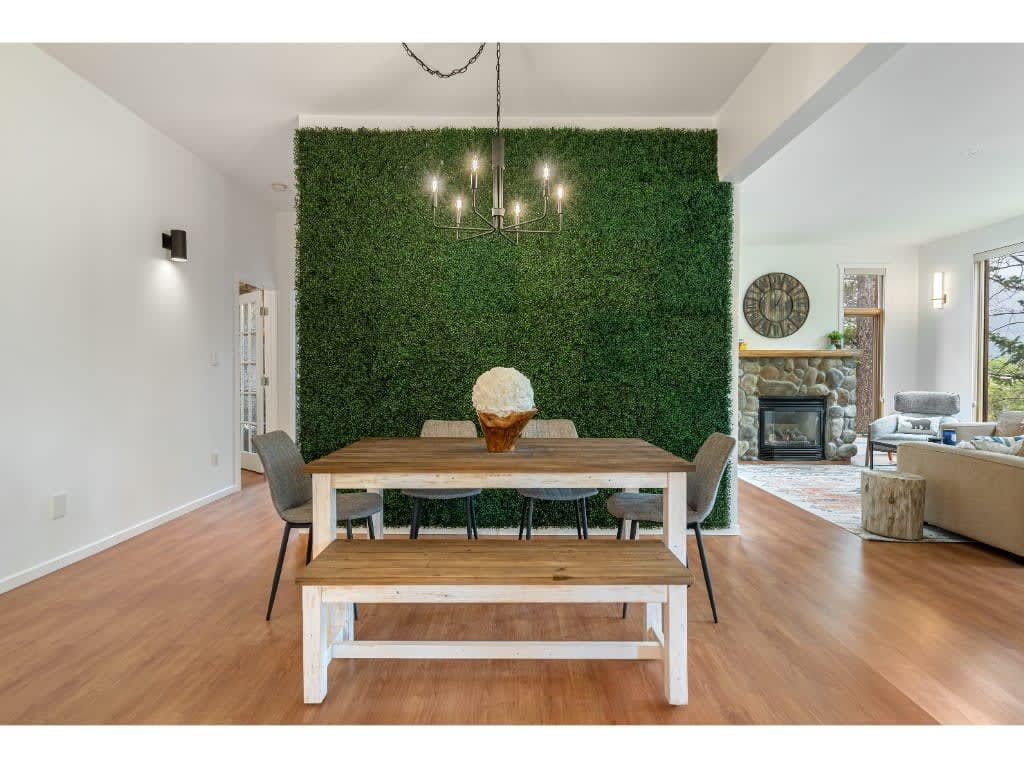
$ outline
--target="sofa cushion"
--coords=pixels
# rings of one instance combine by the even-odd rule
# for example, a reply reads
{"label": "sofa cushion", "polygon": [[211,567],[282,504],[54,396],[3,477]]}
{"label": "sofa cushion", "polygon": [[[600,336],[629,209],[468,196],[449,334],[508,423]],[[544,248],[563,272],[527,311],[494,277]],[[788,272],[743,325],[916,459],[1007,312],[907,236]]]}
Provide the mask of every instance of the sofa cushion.
{"label": "sofa cushion", "polygon": [[894,394],[894,410],[903,413],[950,416],[957,414],[960,410],[960,398],[958,394],[954,393],[919,391],[905,391]]}
{"label": "sofa cushion", "polygon": [[1024,411],[1003,411],[997,419],[995,433],[997,436],[1010,437],[1024,434]]}

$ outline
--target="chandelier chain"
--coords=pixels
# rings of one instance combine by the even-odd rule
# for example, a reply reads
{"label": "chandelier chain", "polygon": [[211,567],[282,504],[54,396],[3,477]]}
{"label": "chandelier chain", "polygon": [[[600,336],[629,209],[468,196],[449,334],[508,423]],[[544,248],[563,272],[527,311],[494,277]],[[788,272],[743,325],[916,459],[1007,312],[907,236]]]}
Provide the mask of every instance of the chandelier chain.
{"label": "chandelier chain", "polygon": [[501,133],[501,44],[499,41],[496,45],[496,133]]}
{"label": "chandelier chain", "polygon": [[476,51],[463,66],[452,70],[448,72],[442,72],[432,68],[428,65],[417,55],[412,50],[406,43],[402,43],[403,48],[410,57],[416,61],[425,72],[439,78],[449,78],[466,72],[470,66],[474,64],[479,58],[486,47],[486,43],[481,43]]}

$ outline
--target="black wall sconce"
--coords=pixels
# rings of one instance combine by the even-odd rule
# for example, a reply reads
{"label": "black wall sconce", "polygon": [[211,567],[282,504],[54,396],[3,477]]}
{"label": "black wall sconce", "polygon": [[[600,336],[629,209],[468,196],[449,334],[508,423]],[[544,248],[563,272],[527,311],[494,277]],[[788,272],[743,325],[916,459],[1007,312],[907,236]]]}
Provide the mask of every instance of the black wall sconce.
{"label": "black wall sconce", "polygon": [[168,233],[162,233],[162,246],[171,252],[169,257],[171,261],[182,262],[187,262],[186,232],[183,230],[173,229]]}

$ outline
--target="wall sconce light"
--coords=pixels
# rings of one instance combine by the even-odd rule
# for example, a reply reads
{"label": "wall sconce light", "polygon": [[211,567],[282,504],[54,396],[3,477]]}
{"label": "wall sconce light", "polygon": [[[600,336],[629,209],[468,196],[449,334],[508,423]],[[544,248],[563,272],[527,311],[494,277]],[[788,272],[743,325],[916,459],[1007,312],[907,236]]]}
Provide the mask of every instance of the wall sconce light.
{"label": "wall sconce light", "polygon": [[179,262],[187,262],[186,232],[183,230],[172,229],[169,233],[162,233],[162,247],[170,251],[169,260]]}
{"label": "wall sconce light", "polygon": [[947,303],[948,297],[945,291],[944,276],[944,272],[934,272],[933,277],[932,304],[934,309],[940,309]]}

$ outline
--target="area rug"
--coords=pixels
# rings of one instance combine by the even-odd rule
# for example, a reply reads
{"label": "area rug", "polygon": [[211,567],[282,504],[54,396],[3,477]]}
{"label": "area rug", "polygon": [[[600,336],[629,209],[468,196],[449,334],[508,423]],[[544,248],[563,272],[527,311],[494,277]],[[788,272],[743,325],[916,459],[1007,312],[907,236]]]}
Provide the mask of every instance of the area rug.
{"label": "area rug", "polygon": [[963,542],[968,540],[935,526],[924,525],[924,539],[913,541],[889,538],[865,531],[861,525],[861,496],[860,487],[862,466],[837,464],[822,464],[808,465],[767,463],[739,464],[738,478],[867,540],[898,541],[906,543]]}

